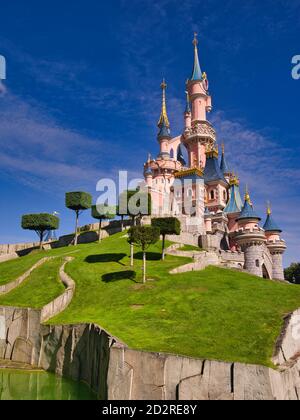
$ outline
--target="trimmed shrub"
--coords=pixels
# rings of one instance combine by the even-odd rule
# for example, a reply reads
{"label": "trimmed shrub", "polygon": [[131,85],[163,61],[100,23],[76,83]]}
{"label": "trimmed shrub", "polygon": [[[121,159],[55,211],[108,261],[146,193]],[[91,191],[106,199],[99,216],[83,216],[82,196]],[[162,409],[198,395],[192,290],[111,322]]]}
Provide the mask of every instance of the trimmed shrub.
{"label": "trimmed shrub", "polygon": [[165,239],[166,235],[179,235],[181,232],[181,225],[180,221],[176,218],[172,217],[168,217],[164,218],[158,218],[152,219],[152,226],[158,228],[163,238],[162,245],[162,258],[164,261],[165,257]]}
{"label": "trimmed shrub", "polygon": [[59,228],[59,218],[53,215],[46,213],[42,213],[38,214],[33,214],[23,215],[22,218],[21,225],[24,230],[29,230],[34,231],[38,234],[40,241],[40,249],[42,248],[43,240],[47,231],[51,230],[55,230]]}

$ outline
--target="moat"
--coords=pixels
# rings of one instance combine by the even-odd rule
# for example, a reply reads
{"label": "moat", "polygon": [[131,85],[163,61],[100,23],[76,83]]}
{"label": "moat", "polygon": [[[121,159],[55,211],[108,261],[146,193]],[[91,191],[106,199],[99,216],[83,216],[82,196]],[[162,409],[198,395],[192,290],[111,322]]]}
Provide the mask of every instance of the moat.
{"label": "moat", "polygon": [[97,399],[86,384],[59,377],[51,373],[40,371],[26,371],[6,369],[0,369],[0,400],[94,400]]}

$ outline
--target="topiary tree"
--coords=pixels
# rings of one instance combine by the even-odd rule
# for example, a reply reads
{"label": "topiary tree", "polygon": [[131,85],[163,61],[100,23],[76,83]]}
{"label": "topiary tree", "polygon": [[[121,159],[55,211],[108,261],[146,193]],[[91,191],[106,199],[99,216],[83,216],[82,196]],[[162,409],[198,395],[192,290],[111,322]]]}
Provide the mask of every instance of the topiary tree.
{"label": "topiary tree", "polygon": [[91,208],[92,204],[92,197],[89,193],[83,192],[68,192],[65,199],[66,207],[74,211],[75,211],[76,215],[75,232],[74,245],[76,246],[78,242],[78,222],[79,216],[83,211],[88,209]]}
{"label": "topiary tree", "polygon": [[130,243],[133,243],[142,248],[143,256],[143,283],[146,283],[146,251],[150,245],[154,244],[159,241],[160,233],[159,228],[150,226],[136,226],[130,228],[129,233],[129,239]]}
{"label": "topiary tree", "polygon": [[[140,216],[150,215],[152,206],[151,205],[151,195],[150,193],[137,189],[135,190],[127,190],[120,194],[119,199],[118,211],[118,215],[123,219],[125,216],[129,216],[132,220],[132,226],[135,226],[137,217]],[[134,260],[133,256],[134,250],[134,244],[129,241],[131,250],[131,266],[133,266],[133,262]]]}
{"label": "topiary tree", "polygon": [[300,263],[292,263],[289,267],[284,270],[285,278],[285,279],[291,283],[300,284]]}
{"label": "topiary tree", "polygon": [[158,218],[152,219],[151,223],[153,227],[158,227],[163,238],[162,243],[162,260],[166,259],[165,258],[165,239],[166,235],[179,235],[181,231],[181,225],[180,221],[176,218],[172,217],[168,217],[164,218]]}
{"label": "topiary tree", "polygon": [[40,243],[40,249],[42,249],[43,243],[44,238],[48,231],[55,230],[59,228],[59,218],[53,215],[45,213],[39,214],[33,214],[23,215],[22,218],[21,225],[23,229],[35,231],[39,237]]}
{"label": "topiary tree", "polygon": [[150,215],[152,206],[151,205],[151,194],[142,190],[128,190],[121,193],[119,197],[118,214],[120,216],[129,216],[132,220],[132,226],[136,225],[136,218],[142,216]]}
{"label": "topiary tree", "polygon": [[102,222],[105,220],[111,220],[115,218],[116,214],[116,209],[113,207],[109,206],[105,204],[100,204],[102,205],[93,205],[91,209],[91,213],[92,217],[98,220],[99,220],[99,242],[100,244],[102,237],[101,239]]}

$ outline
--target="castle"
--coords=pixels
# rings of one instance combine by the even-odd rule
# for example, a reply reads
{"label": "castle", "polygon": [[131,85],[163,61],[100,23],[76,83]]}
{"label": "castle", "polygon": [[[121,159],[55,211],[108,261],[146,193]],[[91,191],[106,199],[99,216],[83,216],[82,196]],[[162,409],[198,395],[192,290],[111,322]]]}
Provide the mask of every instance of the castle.
{"label": "castle", "polygon": [[[239,187],[240,181],[238,177],[227,164],[224,145],[222,145],[222,155],[220,161],[215,129],[206,117],[212,109],[212,105],[207,74],[201,71],[199,60],[197,35],[195,34],[194,43],[194,65],[191,78],[186,82],[186,93],[187,97],[183,133],[175,138],[171,135],[166,103],[166,82],[162,82],[162,108],[158,126],[158,140],[160,151],[156,159],[149,157],[144,166],[145,184],[152,197],[152,213],[153,217],[174,216],[181,220],[182,231],[179,240],[183,243],[195,245],[214,252],[234,267],[240,267],[255,275],[271,279],[284,280],[282,256],[286,249],[285,241],[281,237],[281,230],[274,221],[270,207],[268,206],[267,217],[262,229],[260,225],[261,218],[256,214],[247,188],[244,201],[242,201]],[[187,153],[187,163],[184,157],[184,149]]]}

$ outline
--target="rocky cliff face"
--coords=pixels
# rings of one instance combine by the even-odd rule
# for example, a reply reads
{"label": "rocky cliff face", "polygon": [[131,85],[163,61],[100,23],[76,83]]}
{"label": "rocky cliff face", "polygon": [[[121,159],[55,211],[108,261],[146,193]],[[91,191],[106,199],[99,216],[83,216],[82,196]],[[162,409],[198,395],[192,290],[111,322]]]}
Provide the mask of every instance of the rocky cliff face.
{"label": "rocky cliff face", "polygon": [[[130,350],[122,343],[97,325],[89,324],[58,326],[40,325],[40,311],[4,307],[0,307],[0,358],[26,363],[66,376],[78,381],[82,380],[89,384],[100,399],[121,400],[215,400],[298,400],[300,395],[300,363],[298,342],[294,340],[294,334],[290,334],[290,325],[288,321],[280,341],[276,357],[281,357],[283,347],[288,358],[277,370],[261,366],[194,359],[187,357]],[[296,320],[292,315],[291,320]]]}

